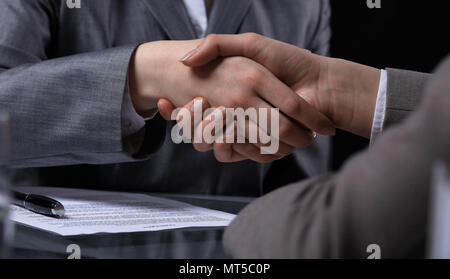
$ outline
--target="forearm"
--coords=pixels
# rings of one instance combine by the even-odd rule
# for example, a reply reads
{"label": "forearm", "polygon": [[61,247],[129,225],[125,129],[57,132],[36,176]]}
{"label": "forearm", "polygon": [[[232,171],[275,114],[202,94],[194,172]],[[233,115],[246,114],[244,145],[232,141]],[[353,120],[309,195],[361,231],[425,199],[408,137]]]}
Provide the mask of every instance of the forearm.
{"label": "forearm", "polygon": [[415,110],[420,102],[422,93],[428,80],[431,75],[427,74],[403,70],[387,69],[387,77],[384,85],[380,84],[381,73],[378,69],[344,60],[321,57],[323,72],[320,84],[326,88],[321,90],[327,92],[329,106],[327,115],[332,119],[336,127],[370,139],[380,85],[386,86],[386,92],[385,103],[383,108],[384,120],[382,124],[383,128],[398,123],[409,115],[409,113]]}

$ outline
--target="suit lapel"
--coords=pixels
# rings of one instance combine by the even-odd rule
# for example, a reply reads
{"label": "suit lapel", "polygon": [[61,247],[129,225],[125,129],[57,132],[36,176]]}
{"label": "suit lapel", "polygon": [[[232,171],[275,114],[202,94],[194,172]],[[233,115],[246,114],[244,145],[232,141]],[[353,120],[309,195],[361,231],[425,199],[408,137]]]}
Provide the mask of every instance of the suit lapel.
{"label": "suit lapel", "polygon": [[[171,40],[184,40],[197,39],[194,31],[188,14],[182,0],[141,0],[160,24]],[[223,0],[218,0],[219,2]]]}
{"label": "suit lapel", "polygon": [[249,9],[253,0],[214,0],[211,9],[207,31],[206,33],[209,34],[213,33],[220,34],[235,34],[243,20]]}

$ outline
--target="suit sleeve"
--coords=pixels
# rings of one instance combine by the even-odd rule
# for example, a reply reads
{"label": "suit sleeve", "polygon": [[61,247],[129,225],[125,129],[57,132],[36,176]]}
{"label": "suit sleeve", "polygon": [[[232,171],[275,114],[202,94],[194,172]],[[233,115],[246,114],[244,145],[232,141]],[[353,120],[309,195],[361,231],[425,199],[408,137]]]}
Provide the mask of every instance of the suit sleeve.
{"label": "suit sleeve", "polygon": [[381,257],[388,258],[423,257],[424,250],[428,193],[429,167],[432,163],[431,156],[420,145],[419,132],[413,124],[408,126],[386,132],[369,151],[355,157],[338,173],[311,179],[304,182],[287,186],[255,201],[242,211],[227,229],[223,239],[227,253],[235,258],[368,258],[366,250],[369,245],[375,244],[381,247]]}
{"label": "suit sleeve", "polygon": [[235,258],[368,258],[368,246],[375,243],[380,248],[382,258],[423,258],[425,254],[427,231],[427,217],[431,166],[438,161],[450,161],[450,152],[447,145],[450,140],[450,131],[442,128],[450,125],[448,110],[450,106],[450,83],[447,78],[450,71],[450,58],[426,89],[424,99],[417,112],[413,113],[401,126],[387,131],[375,144],[371,149],[356,156],[347,163],[340,172],[316,178],[300,183],[288,186],[257,200],[241,212],[226,231],[224,238],[224,244],[227,252]]}
{"label": "suit sleeve", "polygon": [[420,103],[425,86],[431,75],[412,71],[392,69],[388,68],[387,70],[387,89],[385,119],[384,117],[383,129],[385,129],[404,120],[411,112],[416,110]]}
{"label": "suit sleeve", "polygon": [[324,56],[328,56],[329,52],[331,36],[332,33],[330,24],[331,10],[329,0],[319,0],[319,12],[318,19],[313,37],[309,45],[308,44],[308,49],[317,54]]}
{"label": "suit sleeve", "polygon": [[[0,110],[10,113],[11,129],[10,159],[12,167],[37,167],[85,163],[92,164],[102,164],[132,161],[137,160],[127,150],[122,138],[122,124],[121,113],[129,61],[136,46],[127,46],[57,58],[50,57],[52,41],[56,26],[57,4],[66,1],[24,0],[0,1]],[[147,127],[161,124],[148,123]],[[147,151],[152,149],[145,145]]]}

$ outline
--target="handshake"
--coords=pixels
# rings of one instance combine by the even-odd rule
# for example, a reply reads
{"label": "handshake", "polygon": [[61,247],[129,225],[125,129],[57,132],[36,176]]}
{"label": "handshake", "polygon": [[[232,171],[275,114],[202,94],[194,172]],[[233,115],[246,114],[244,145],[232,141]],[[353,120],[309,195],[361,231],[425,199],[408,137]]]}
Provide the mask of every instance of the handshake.
{"label": "handshake", "polygon": [[268,162],[279,159],[291,153],[297,148],[303,148],[313,143],[317,134],[333,135],[338,128],[366,137],[370,136],[380,78],[380,70],[351,62],[315,55],[309,51],[255,34],[237,35],[211,35],[202,40],[188,41],[164,41],[147,43],[138,47],[131,60],[129,71],[130,95],[136,112],[144,117],[157,106],[162,116],[167,120],[175,120],[179,123],[172,131],[172,139],[177,143],[184,141],[192,142],[195,149],[201,152],[213,150],[218,161],[233,162],[249,159],[259,162]]}

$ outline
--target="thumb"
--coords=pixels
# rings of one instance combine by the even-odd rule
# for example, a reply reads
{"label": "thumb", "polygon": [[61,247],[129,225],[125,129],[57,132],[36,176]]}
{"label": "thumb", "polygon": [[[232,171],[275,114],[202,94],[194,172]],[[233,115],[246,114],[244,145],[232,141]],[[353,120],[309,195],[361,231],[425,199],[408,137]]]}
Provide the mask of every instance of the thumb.
{"label": "thumb", "polygon": [[191,67],[198,67],[203,66],[211,62],[220,57],[239,56],[243,56],[253,60],[257,60],[257,54],[262,45],[261,43],[256,43],[257,40],[261,40],[265,37],[251,33],[245,33],[247,34],[233,35],[220,35],[212,34],[207,36],[198,47],[185,54],[180,60],[184,65]]}

